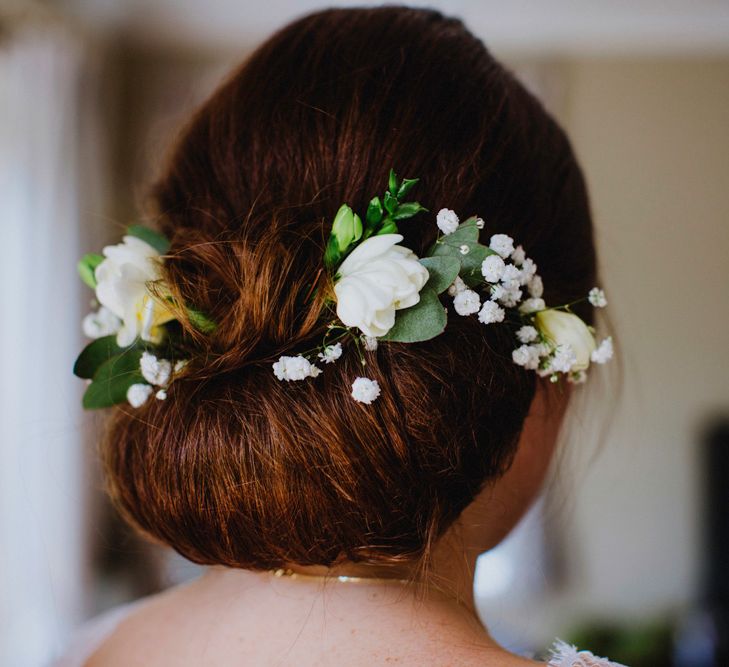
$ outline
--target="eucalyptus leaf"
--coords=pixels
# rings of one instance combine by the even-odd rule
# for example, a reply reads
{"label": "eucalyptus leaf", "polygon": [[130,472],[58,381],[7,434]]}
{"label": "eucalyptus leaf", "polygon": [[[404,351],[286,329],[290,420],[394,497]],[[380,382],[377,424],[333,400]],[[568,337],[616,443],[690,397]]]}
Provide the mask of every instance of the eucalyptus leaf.
{"label": "eucalyptus leaf", "polygon": [[474,244],[478,243],[479,234],[479,230],[476,224],[476,217],[471,217],[459,225],[455,232],[450,234],[441,236],[431,249],[430,256],[441,255],[452,255],[460,253],[460,246],[467,245],[470,247]]}
{"label": "eucalyptus leaf", "polygon": [[397,197],[400,201],[405,197],[414,186],[420,181],[419,177],[414,179],[404,179],[401,184],[397,192]]}
{"label": "eucalyptus leaf", "polygon": [[461,277],[469,287],[474,287],[484,283],[484,279],[481,270],[481,266],[485,258],[492,254],[496,254],[493,250],[481,244],[474,244],[470,246],[469,253],[461,257]]}
{"label": "eucalyptus leaf", "polygon": [[393,327],[382,339],[387,341],[409,343],[424,341],[433,338],[442,333],[445,328],[447,319],[444,308],[434,290],[426,286],[420,291],[420,301],[415,305],[409,308],[397,311],[395,323]]}
{"label": "eucalyptus leaf", "polygon": [[73,373],[78,377],[86,379],[91,379],[102,364],[111,358],[120,354],[124,350],[116,344],[116,335],[110,335],[95,340],[88,344],[82,351],[76,361],[73,368]]}
{"label": "eucalyptus leaf", "polygon": [[130,235],[140,239],[155,249],[158,253],[163,254],[167,253],[170,245],[168,240],[160,233],[145,226],[136,224],[128,227],[126,232]]}
{"label": "eucalyptus leaf", "polygon": [[461,263],[456,257],[440,256],[438,257],[424,257],[419,260],[422,265],[425,266],[429,274],[429,279],[425,286],[439,294],[446,290],[454,281],[461,269]]}
{"label": "eucalyptus leaf", "polygon": [[400,204],[392,216],[394,220],[400,220],[412,217],[422,211],[428,211],[417,202],[407,202],[409,203]]}
{"label": "eucalyptus leaf", "polygon": [[95,290],[97,283],[95,276],[95,268],[105,259],[102,255],[95,253],[89,253],[84,255],[77,265],[77,269],[80,277],[85,284]]}
{"label": "eucalyptus leaf", "polygon": [[108,407],[126,401],[127,391],[131,385],[145,382],[139,367],[140,360],[142,353],[142,349],[128,349],[104,362],[97,370],[91,383],[87,388],[83,398],[83,407],[87,409],[95,409]]}

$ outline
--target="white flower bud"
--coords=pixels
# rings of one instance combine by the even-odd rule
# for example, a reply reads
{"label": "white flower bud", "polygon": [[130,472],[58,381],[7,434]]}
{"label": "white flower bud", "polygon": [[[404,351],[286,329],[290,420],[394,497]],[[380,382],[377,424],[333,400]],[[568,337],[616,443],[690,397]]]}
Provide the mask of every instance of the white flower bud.
{"label": "white flower bud", "polygon": [[482,263],[481,268],[481,272],[485,280],[490,283],[498,283],[502,278],[506,266],[502,257],[497,254],[486,256]]}
{"label": "white flower bud", "polygon": [[466,289],[457,294],[454,299],[454,308],[459,315],[466,316],[473,314],[479,311],[480,305],[480,297],[476,292],[470,289]]}
{"label": "white flower bud", "polygon": [[505,316],[505,311],[493,301],[486,301],[479,312],[478,318],[481,323],[488,324],[502,322]]}
{"label": "white flower bud", "polygon": [[513,239],[509,236],[505,234],[496,234],[491,237],[489,247],[500,255],[502,258],[507,259],[514,251]]}
{"label": "white flower bud", "polygon": [[149,398],[153,391],[153,387],[147,384],[139,383],[130,386],[127,391],[126,397],[131,406],[135,408],[141,407]]}
{"label": "white flower bud", "polygon": [[362,377],[358,377],[353,381],[351,396],[357,401],[366,404],[370,404],[378,398],[381,392],[379,385],[377,381]]}
{"label": "white flower bud", "polygon": [[456,213],[452,210],[444,208],[438,212],[436,219],[436,224],[443,234],[447,235],[457,231],[459,224],[459,219]]}

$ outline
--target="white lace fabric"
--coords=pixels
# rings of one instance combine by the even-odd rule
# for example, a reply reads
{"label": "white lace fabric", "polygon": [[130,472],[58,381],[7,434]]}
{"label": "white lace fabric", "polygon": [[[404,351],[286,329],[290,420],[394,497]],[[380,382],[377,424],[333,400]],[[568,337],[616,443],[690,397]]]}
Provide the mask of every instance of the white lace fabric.
{"label": "white lace fabric", "polygon": [[610,661],[606,658],[596,656],[589,651],[583,650],[579,650],[573,645],[567,643],[557,638],[550,651],[551,655],[549,662],[547,663],[548,667],[627,667],[619,663]]}

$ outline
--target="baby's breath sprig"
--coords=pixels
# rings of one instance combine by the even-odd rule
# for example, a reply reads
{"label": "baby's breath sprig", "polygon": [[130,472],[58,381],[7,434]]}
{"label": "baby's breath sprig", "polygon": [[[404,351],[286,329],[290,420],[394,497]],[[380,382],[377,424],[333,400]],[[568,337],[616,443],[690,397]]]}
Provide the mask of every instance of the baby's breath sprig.
{"label": "baby's breath sprig", "polygon": [[[480,242],[480,233],[485,227],[484,219],[473,216],[461,222],[454,210],[443,208],[435,216],[439,234],[426,255],[418,259],[411,251],[394,244],[402,240],[396,222],[426,210],[416,202],[400,202],[418,180],[406,179],[400,183],[392,169],[383,201],[377,196],[370,201],[363,226],[360,217],[344,204],[337,212],[323,263],[333,276],[337,315],[345,330],[333,347],[326,334],[318,355],[320,361],[330,363],[342,355],[342,344],[353,342],[364,369],[366,360],[363,350],[375,351],[380,341],[410,343],[428,340],[442,333],[447,323],[447,309],[443,308],[439,295],[447,291],[458,316],[476,315],[483,325],[504,324],[514,328],[517,345],[511,356],[515,363],[555,382],[564,374],[570,382],[583,382],[590,362],[605,363],[612,355],[612,340],[607,338],[597,345],[593,330],[572,311],[572,306],[587,299],[594,307],[604,307],[607,303],[604,292],[596,287],[585,297],[571,303],[548,307],[543,298],[543,283],[534,261],[507,234],[493,234],[487,245]],[[371,403],[381,393],[376,381],[358,376],[352,386],[352,396],[362,403]],[[275,372],[286,359],[292,359],[294,373],[284,373],[284,380],[316,376],[322,371],[312,363],[310,354],[303,362],[283,356],[274,367]],[[407,281],[402,280],[403,270],[391,268],[399,263],[406,268]],[[424,280],[415,268],[418,264],[427,271]],[[401,282],[396,289],[388,286]]]}

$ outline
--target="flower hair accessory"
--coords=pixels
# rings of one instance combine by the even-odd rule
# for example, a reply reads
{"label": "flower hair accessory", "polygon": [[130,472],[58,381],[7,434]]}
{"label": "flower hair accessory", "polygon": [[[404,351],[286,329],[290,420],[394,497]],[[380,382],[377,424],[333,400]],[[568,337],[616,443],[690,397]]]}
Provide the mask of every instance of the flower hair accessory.
{"label": "flower hair accessory", "polygon": [[[419,179],[399,179],[391,169],[386,193],[370,201],[363,221],[346,203],[336,213],[323,258],[324,268],[332,278],[336,318],[329,322],[318,347],[292,356],[281,356],[271,367],[279,381],[301,381],[321,375],[325,366],[337,362],[348,347],[355,347],[363,369],[367,364],[365,352],[375,353],[381,342],[415,343],[428,340],[444,332],[448,316],[439,295],[446,293],[457,316],[474,316],[484,325],[510,326],[514,331],[513,362],[556,383],[564,375],[569,382],[584,383],[589,365],[606,363],[614,353],[610,336],[597,343],[594,330],[570,309],[585,299],[597,308],[608,305],[603,291],[595,286],[585,298],[565,305],[548,307],[542,298],[543,285],[535,264],[507,234],[493,234],[487,247],[478,241],[485,222],[474,215],[462,222],[454,211],[443,207],[436,216],[438,237],[425,256],[419,257],[402,243],[397,224],[427,210],[417,202],[403,201]],[[101,408],[124,402],[138,408],[153,397],[164,401],[169,384],[182,372],[195,350],[187,349],[176,319],[179,308],[161,280],[162,266],[169,244],[163,236],[141,225],[132,225],[121,243],[85,256],[77,265],[82,279],[95,290],[98,309],[84,317],[83,330],[93,341],[84,349],[74,365],[75,374],[90,381],[83,398],[84,408]],[[360,403],[371,404],[383,393],[377,381],[363,375],[352,379],[351,396]],[[206,334],[215,330],[215,323],[188,304],[182,305],[191,324]]]}
{"label": "flower hair accessory", "polygon": [[[120,244],[105,247],[101,254],[87,254],[78,262],[78,271],[83,281],[95,291],[95,310],[84,317],[82,325],[84,334],[94,340],[84,348],[74,364],[74,374],[89,381],[83,397],[83,406],[88,409],[102,408],[125,402],[138,408],[154,395],[157,400],[165,400],[168,384],[184,370],[191,352],[187,350],[179,329],[175,324],[177,307],[162,280],[162,264],[170,243],[163,236],[144,226],[132,224]],[[216,325],[203,314],[190,307],[185,307],[186,314],[193,326],[206,333],[213,331]]]}
{"label": "flower hair accessory", "polygon": [[[610,336],[597,345],[595,331],[570,309],[585,299],[597,308],[608,305],[603,291],[595,286],[586,297],[565,305],[548,307],[543,300],[543,284],[536,265],[507,234],[493,234],[487,247],[479,242],[479,234],[486,224],[475,215],[462,222],[454,211],[443,207],[437,214],[438,239],[425,256],[418,258],[413,251],[403,246],[397,224],[425,210],[419,203],[402,201],[419,179],[399,179],[391,169],[388,188],[382,199],[375,197],[369,203],[364,222],[346,203],[336,213],[324,257],[324,266],[333,278],[337,319],[329,323],[320,347],[294,356],[282,356],[272,366],[278,380],[297,381],[318,377],[324,370],[316,363],[330,364],[341,357],[345,343],[354,343],[364,369],[367,363],[364,351],[374,352],[380,342],[412,343],[428,340],[444,332],[448,312],[438,296],[445,292],[452,298],[452,308],[458,316],[474,316],[484,325],[504,324],[513,327],[515,343],[513,362],[557,383],[562,375],[570,382],[584,383],[590,363],[605,364],[614,354]],[[353,380],[351,394],[356,401],[370,405],[382,392],[376,380],[361,375]]]}

